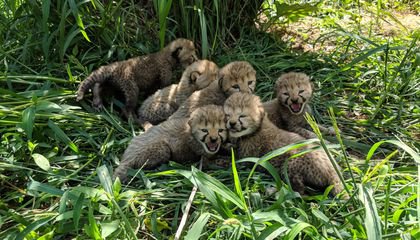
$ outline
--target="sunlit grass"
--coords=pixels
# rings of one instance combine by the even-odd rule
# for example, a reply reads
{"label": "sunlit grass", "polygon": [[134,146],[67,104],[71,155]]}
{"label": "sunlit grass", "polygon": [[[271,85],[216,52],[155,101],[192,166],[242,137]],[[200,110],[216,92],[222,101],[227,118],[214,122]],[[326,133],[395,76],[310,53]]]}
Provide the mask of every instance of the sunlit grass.
{"label": "sunlit grass", "polygon": [[[171,5],[178,16],[169,17],[163,6],[159,21],[152,18],[148,8],[140,9],[133,1],[88,1],[83,3],[56,1],[5,1],[0,7],[2,42],[0,50],[0,239],[46,239],[65,238],[88,239],[169,239],[177,230],[193,186],[198,188],[181,239],[298,239],[415,239],[420,237],[420,171],[419,167],[420,115],[420,88],[418,32],[385,38],[356,27],[349,29],[339,27],[327,21],[339,22],[341,17],[331,13],[331,9],[343,9],[354,14],[355,10],[338,4],[325,5],[315,14],[326,14],[325,27],[330,33],[322,37],[335,41],[335,51],[329,52],[303,53],[275,39],[279,36],[237,27],[241,19],[232,13],[239,1],[227,9],[228,1],[213,1],[210,7],[199,1],[193,6],[187,1]],[[320,141],[340,167],[352,200],[346,201],[329,197],[327,192],[314,192],[313,196],[298,196],[269,163],[270,154],[243,160],[232,158],[233,168],[201,171],[194,167],[171,163],[150,171],[139,171],[129,186],[111,180],[112,171],[133,135],[142,133],[137,127],[122,120],[118,114],[120,102],[114,98],[103,112],[94,112],[89,100],[79,103],[74,100],[77,84],[95,68],[106,63],[157,50],[162,42],[176,36],[194,38],[198,43],[204,57],[206,53],[221,66],[233,60],[248,60],[258,72],[257,94],[266,100],[273,97],[272,85],[281,72],[302,71],[312,76],[316,89],[313,104],[315,120],[334,127],[338,135]],[[262,164],[266,174],[249,167],[250,162]],[[363,9],[372,6],[361,0]],[[229,36],[229,29],[241,30]],[[281,154],[285,149],[279,149],[271,154]],[[374,10],[383,14],[384,8]],[[224,21],[236,26],[227,26]]]}

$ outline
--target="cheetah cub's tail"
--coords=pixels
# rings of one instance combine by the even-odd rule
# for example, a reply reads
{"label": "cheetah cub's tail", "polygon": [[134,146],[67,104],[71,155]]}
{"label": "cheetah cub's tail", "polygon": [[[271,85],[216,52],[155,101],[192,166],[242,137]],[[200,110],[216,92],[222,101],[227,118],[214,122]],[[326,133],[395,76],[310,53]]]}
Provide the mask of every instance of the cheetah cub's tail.
{"label": "cheetah cub's tail", "polygon": [[110,77],[112,72],[109,68],[109,66],[101,66],[100,68],[92,72],[85,80],[81,82],[78,88],[77,94],[76,101],[79,101],[83,99],[85,93],[90,89],[92,89],[92,86],[97,83],[99,84],[104,82]]}

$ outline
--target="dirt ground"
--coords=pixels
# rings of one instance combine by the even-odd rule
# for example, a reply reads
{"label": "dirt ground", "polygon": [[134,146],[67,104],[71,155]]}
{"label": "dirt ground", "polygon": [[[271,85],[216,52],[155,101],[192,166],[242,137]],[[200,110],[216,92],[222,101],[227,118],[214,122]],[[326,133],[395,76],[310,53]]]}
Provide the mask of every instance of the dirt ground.
{"label": "dirt ground", "polygon": [[[376,17],[376,12],[366,12],[360,17],[353,17],[346,15],[340,19],[332,19],[326,20],[322,18],[307,16],[294,23],[290,23],[280,26],[270,27],[267,31],[276,32],[283,41],[290,43],[292,47],[299,50],[315,52],[321,51],[330,52],[335,49],[336,43],[331,40],[337,38],[329,38],[330,34],[334,34],[334,28],[326,26],[326,21],[334,21],[334,23],[347,31],[369,37],[381,37],[385,38],[397,36],[408,36],[416,31],[420,31],[420,13],[391,11],[389,15],[384,15],[379,18]],[[259,19],[264,21],[264,16]]]}

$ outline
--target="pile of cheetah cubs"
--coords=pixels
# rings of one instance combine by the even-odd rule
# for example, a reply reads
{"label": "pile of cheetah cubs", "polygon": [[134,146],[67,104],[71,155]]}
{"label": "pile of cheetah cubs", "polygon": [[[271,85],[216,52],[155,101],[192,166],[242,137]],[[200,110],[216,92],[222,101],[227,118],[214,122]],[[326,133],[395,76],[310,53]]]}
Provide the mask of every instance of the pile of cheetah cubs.
{"label": "pile of cheetah cubs", "polygon": [[[207,60],[198,60],[193,42],[186,39],[176,39],[159,52],[103,66],[96,70],[81,83],[77,92],[77,101],[82,100],[86,92],[91,88],[93,96],[93,105],[97,110],[103,107],[101,92],[107,84],[120,90],[125,98],[125,105],[122,111],[125,117],[135,119],[145,132],[133,138],[123,155],[120,164],[114,171],[114,176],[126,182],[128,169],[151,169],[171,160],[184,164],[190,164],[202,159],[206,162],[212,162],[220,164],[229,164],[219,160],[227,158],[231,146],[239,158],[258,157],[281,147],[309,138],[317,137],[310,131],[304,116],[306,112],[311,112],[309,104],[313,88],[308,76],[304,73],[290,72],[282,75],[277,79],[275,87],[276,99],[262,103],[259,97],[253,94],[256,86],[256,72],[249,62],[243,61],[233,61],[219,69],[215,63]],[[293,155],[302,149],[290,151],[270,161],[280,172],[287,165],[287,174],[293,189],[301,194],[305,194],[305,185],[322,190],[333,184],[332,192],[334,196],[343,191],[343,186],[334,168],[323,150],[317,150],[289,159]],[[179,83],[170,85],[173,70],[180,65],[185,68]],[[140,107],[136,106],[140,93],[149,95]],[[330,128],[320,127],[322,133],[333,134]],[[343,198],[348,198],[347,194],[343,192]],[[304,149],[315,147],[310,145]]]}

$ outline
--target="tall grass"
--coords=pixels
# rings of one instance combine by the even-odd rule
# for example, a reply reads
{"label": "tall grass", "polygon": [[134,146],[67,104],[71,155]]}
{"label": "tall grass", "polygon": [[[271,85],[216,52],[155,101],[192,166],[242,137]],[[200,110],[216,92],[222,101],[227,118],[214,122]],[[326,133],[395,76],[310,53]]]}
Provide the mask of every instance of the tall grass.
{"label": "tall grass", "polygon": [[[198,187],[181,239],[418,239],[420,232],[420,175],[419,162],[420,110],[418,32],[401,31],[401,35],[385,38],[375,35],[375,28],[364,31],[359,22],[361,15],[373,6],[379,22],[387,9],[398,8],[391,1],[317,2],[316,11],[300,11],[308,6],[299,1],[276,1],[277,5],[301,12],[295,20],[284,15],[278,23],[280,9],[263,9],[269,5],[257,1],[177,1],[159,1],[161,12],[155,11],[153,3],[141,5],[133,1],[6,1],[0,2],[0,73],[0,239],[50,239],[65,238],[100,239],[169,239],[176,233],[192,188]],[[106,63],[158,50],[161,44],[175,37],[193,38],[201,48],[202,56],[210,57],[221,66],[233,60],[248,60],[258,72],[257,94],[265,100],[273,97],[272,84],[281,73],[289,71],[303,71],[311,75],[316,89],[313,101],[314,121],[334,126],[337,137],[320,137],[324,148],[339,166],[352,200],[348,202],[327,196],[330,189],[300,197],[270,164],[271,158],[303,143],[295,144],[255,158],[241,159],[232,158],[232,168],[203,171],[171,162],[152,171],[138,171],[128,187],[109,177],[133,134],[142,134],[137,127],[120,119],[113,107],[122,103],[113,99],[102,112],[95,112],[88,101],[79,103],[74,100],[75,85],[95,68]],[[304,20],[306,15],[320,18],[326,31],[314,44],[328,44],[328,40],[334,39],[334,52],[301,52],[280,41],[276,32],[266,33],[250,28],[247,21],[254,23],[258,11],[275,14],[269,22],[286,25]],[[347,14],[355,18],[350,27],[340,25],[340,19]],[[265,168],[267,173],[256,171],[258,165]],[[405,8],[417,7],[414,3],[406,4]]]}

